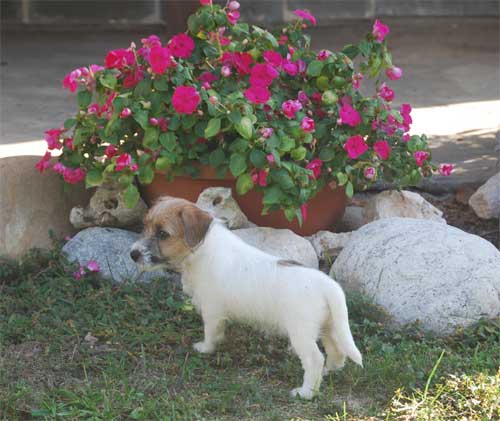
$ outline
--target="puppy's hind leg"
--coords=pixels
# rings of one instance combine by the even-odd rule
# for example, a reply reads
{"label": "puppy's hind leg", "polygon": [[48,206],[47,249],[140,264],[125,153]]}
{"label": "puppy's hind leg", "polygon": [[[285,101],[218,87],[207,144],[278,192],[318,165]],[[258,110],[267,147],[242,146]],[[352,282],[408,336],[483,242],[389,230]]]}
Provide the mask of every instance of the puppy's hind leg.
{"label": "puppy's hind leg", "polygon": [[299,396],[305,399],[311,399],[319,390],[322,377],[322,371],[324,363],[324,358],[316,343],[315,337],[305,337],[301,335],[289,336],[293,348],[299,357],[301,361],[304,373],[303,385],[299,388],[293,389],[290,393],[291,397]]}
{"label": "puppy's hind leg", "polygon": [[323,375],[327,375],[331,371],[340,369],[345,365],[346,356],[339,351],[332,337],[329,333],[325,333],[322,337],[321,340],[327,354],[326,362],[325,366],[323,370]]}
{"label": "puppy's hind leg", "polygon": [[224,318],[219,314],[214,313],[202,312],[202,315],[204,323],[204,341],[195,343],[192,347],[197,351],[203,353],[210,353],[214,352],[217,344],[221,342],[224,338]]}

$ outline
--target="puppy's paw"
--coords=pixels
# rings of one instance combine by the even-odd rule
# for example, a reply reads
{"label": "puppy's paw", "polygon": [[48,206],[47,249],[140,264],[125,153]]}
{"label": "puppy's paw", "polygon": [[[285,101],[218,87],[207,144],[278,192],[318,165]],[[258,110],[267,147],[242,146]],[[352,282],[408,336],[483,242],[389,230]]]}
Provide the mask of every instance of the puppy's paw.
{"label": "puppy's paw", "polygon": [[211,353],[215,351],[215,346],[211,344],[207,344],[206,342],[198,342],[194,344],[193,347],[197,352],[204,353]]}
{"label": "puppy's paw", "polygon": [[291,397],[299,397],[303,399],[309,400],[313,398],[315,394],[315,393],[312,389],[300,387],[301,388],[296,388],[291,391],[290,394]]}

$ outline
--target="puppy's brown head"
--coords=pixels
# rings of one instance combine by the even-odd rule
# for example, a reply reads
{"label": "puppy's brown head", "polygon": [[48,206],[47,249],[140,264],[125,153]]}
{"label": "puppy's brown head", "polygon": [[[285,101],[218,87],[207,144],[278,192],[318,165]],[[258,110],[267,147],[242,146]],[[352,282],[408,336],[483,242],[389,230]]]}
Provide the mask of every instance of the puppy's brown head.
{"label": "puppy's brown head", "polygon": [[173,270],[180,271],[183,262],[203,240],[213,219],[208,213],[200,209],[192,203],[185,200],[166,196],[158,199],[145,217],[143,237],[132,246],[130,254],[133,260],[145,270],[152,270],[161,267]]}

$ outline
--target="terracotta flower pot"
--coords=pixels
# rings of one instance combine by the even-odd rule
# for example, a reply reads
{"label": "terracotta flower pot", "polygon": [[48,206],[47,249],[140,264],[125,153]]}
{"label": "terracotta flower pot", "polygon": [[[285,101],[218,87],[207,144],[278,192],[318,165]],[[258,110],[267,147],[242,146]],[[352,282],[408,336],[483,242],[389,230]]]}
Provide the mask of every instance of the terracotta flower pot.
{"label": "terracotta flower pot", "polygon": [[[271,212],[266,215],[261,215],[262,203],[262,193],[254,189],[242,196],[234,194],[235,199],[249,220],[260,226],[267,226],[275,228],[287,228],[302,236],[311,235],[320,230],[333,230],[344,214],[347,199],[343,188],[332,189],[327,186],[311,200],[308,203],[308,217],[301,227],[296,219],[290,223],[282,211]],[[152,184],[141,186],[142,196],[149,206],[156,198],[166,195],[183,198],[195,202],[202,191],[209,187],[229,187],[236,193],[236,180],[231,176],[221,179],[216,178],[215,173],[210,167],[202,167],[200,176],[196,179],[186,176],[177,176],[171,183],[163,173],[156,173]]]}

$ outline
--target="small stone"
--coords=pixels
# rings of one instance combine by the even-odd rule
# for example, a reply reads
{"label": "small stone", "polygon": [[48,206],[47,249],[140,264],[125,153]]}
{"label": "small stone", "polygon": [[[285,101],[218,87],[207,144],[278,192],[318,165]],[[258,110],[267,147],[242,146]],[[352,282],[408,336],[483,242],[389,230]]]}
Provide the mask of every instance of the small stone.
{"label": "small stone", "polygon": [[347,206],[343,217],[339,225],[339,231],[343,232],[347,232],[354,231],[358,229],[365,224],[364,219],[364,208],[359,206]]}
{"label": "small stone", "polygon": [[289,229],[277,229],[266,227],[257,227],[255,228],[239,229],[232,232],[249,244],[265,252],[278,257],[289,260],[293,260],[306,266],[317,269],[319,266],[318,259],[315,250],[310,242],[304,238],[297,235]]}
{"label": "small stone", "polygon": [[461,187],[456,190],[455,195],[455,200],[459,203],[463,205],[468,205],[470,197],[473,195],[476,190],[473,187],[467,186],[463,187]]}
{"label": "small stone", "polygon": [[492,177],[473,194],[469,200],[469,204],[478,216],[483,219],[500,218],[500,173],[499,173]]}
{"label": "small stone", "polygon": [[216,217],[224,221],[230,229],[248,228],[250,224],[245,214],[242,212],[237,203],[232,196],[232,191],[230,188],[220,187],[211,187],[204,190],[199,196],[196,205]]}
{"label": "small stone", "polygon": [[328,258],[333,258],[339,255],[341,251],[347,244],[350,239],[352,234],[351,232],[343,233],[335,233],[328,231],[320,231],[313,235],[307,238],[313,246],[319,259],[324,260]]}

